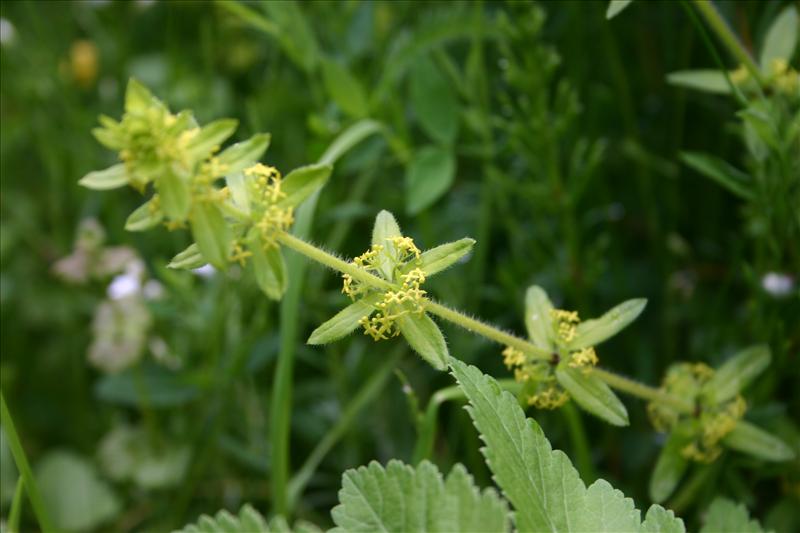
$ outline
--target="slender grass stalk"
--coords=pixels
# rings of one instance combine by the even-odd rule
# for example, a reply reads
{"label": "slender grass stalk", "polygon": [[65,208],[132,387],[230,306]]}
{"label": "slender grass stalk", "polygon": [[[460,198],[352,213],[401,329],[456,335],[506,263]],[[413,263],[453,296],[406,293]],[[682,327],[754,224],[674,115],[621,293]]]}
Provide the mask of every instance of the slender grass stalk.
{"label": "slender grass stalk", "polygon": [[24,498],[24,479],[20,476],[17,481],[14,494],[12,501],[7,524],[8,530],[11,533],[20,533],[20,525],[22,506]]}
{"label": "slender grass stalk", "polygon": [[582,479],[587,485],[596,480],[598,476],[591,459],[591,453],[583,421],[579,411],[575,406],[573,402],[568,402],[560,408],[560,412],[564,417],[573,447],[573,451],[575,458],[575,465]]}
{"label": "slender grass stalk", "polygon": [[750,74],[758,81],[759,85],[763,86],[765,81],[759,67],[749,52],[743,45],[727,23],[711,0],[694,0],[694,4],[709,25],[731,54],[746,67]]}
{"label": "slender grass stalk", "polygon": [[[466,398],[462,389],[456,385],[452,385],[441,389],[435,392],[428,401],[427,407],[419,428],[419,433],[415,448],[413,455],[412,463],[416,465],[423,460],[431,458],[433,452],[439,409],[443,403]],[[522,386],[513,379],[498,380],[498,382],[503,389],[516,394]]]}
{"label": "slender grass stalk", "polygon": [[3,395],[0,390],[0,420],[8,440],[10,449],[16,465],[19,471],[35,515],[42,530],[46,533],[54,530],[46,509],[40,492],[15,426],[14,422]]}
{"label": "slender grass stalk", "polygon": [[378,370],[374,372],[363,386],[352,398],[333,427],[326,433],[309,455],[302,466],[292,478],[288,485],[289,503],[290,509],[301,495],[308,482],[326,455],[331,450],[347,431],[361,411],[382,391],[387,379],[405,350],[404,346],[400,345],[386,360]]}

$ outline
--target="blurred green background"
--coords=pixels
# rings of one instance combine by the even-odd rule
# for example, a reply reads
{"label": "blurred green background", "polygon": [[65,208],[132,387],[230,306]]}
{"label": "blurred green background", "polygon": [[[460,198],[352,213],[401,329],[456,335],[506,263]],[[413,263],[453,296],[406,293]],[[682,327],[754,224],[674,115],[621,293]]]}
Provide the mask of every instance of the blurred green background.
{"label": "blurred green background", "polygon": [[[342,158],[322,194],[310,239],[351,258],[367,248],[373,217],[388,208],[422,248],[469,235],[479,241],[469,261],[430,281],[428,291],[448,303],[521,334],[524,291],[533,282],[545,287],[557,303],[591,317],[626,298],[647,297],[650,304],[640,320],[597,352],[604,366],[654,385],[672,361],[699,360],[713,365],[747,344],[770,343],[774,366],[748,391],[749,417],[799,449],[800,303],[796,286],[782,297],[762,287],[770,273],[798,283],[797,243],[780,242],[738,198],[679,163],[678,150],[706,151],[744,167],[733,99],[682,90],[666,83],[667,72],[717,65],[679,2],[636,2],[616,19],[605,20],[606,2],[363,2],[245,3],[114,1],[2,2],[0,107],[2,388],[57,524],[69,530],[164,530],[223,507],[235,509],[247,500],[266,513],[271,507],[270,397],[280,340],[279,311],[242,272],[199,274],[169,271],[163,266],[190,241],[187,231],[124,232],[125,217],[142,201],[134,190],[102,194],[78,188],[77,179],[115,161],[90,135],[100,113],[119,118],[126,81],[136,76],[174,109],[192,108],[200,122],[228,116],[241,120],[237,140],[263,130],[273,134],[266,161],[284,171],[316,160],[341,130],[367,116],[385,125],[386,135],[372,137]],[[295,515],[327,526],[343,469],[392,457],[410,461],[416,437],[405,379],[423,407],[433,392],[452,383],[394,341],[378,344],[359,334],[325,348],[302,345],[308,333],[341,306],[340,282],[332,273],[311,265],[300,301],[291,425],[291,470],[296,470],[389,357],[403,357],[367,406],[351,419],[294,504]],[[647,503],[647,481],[661,441],[648,423],[644,403],[627,398],[632,426],[616,429],[572,409],[531,412],[556,448],[564,449],[587,481],[602,475],[642,505]],[[800,463],[769,465],[729,453],[709,467],[697,468],[670,503],[691,525],[713,496],[720,493],[747,504],[767,525],[782,531],[800,530]],[[490,483],[474,429],[460,404],[447,404],[441,410],[433,460],[443,467],[462,461],[484,486]],[[769,23],[787,2],[717,2],[747,46],[756,47]],[[443,324],[452,354],[507,379],[498,347]],[[1,506],[5,517],[17,477],[3,442]],[[134,306],[115,299],[134,267],[143,288]],[[32,515],[24,515],[28,530],[36,527]]]}

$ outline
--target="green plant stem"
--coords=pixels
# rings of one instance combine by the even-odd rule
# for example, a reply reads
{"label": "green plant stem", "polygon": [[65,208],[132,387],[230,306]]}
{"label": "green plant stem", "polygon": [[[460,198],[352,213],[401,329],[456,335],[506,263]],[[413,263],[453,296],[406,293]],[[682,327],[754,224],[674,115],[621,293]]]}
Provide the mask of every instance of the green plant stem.
{"label": "green plant stem", "polygon": [[[456,384],[439,390],[434,393],[429,400],[423,417],[420,424],[418,437],[414,451],[412,463],[416,465],[423,460],[431,458],[435,439],[439,409],[443,403],[460,399],[465,399],[465,394],[462,388]],[[521,385],[513,379],[508,379],[504,380],[498,380],[498,383],[503,389],[515,394],[520,390]]]}
{"label": "green plant stem", "polygon": [[342,437],[361,411],[383,390],[384,385],[404,350],[401,344],[400,349],[391,354],[376,372],[372,373],[369,379],[351,400],[334,425],[319,442],[306,459],[304,463],[288,484],[289,505],[292,509],[319,465],[327,454]]}
{"label": "green plant stem", "polygon": [[[549,359],[552,355],[549,350],[542,349],[527,341],[444,305],[426,299],[424,305],[427,311],[472,332],[501,344],[510,346],[539,359]],[[284,232],[278,236],[278,241],[308,258],[378,288],[396,290],[396,286],[307,242],[293,235]],[[596,368],[592,371],[608,385],[623,392],[650,401],[659,401],[669,405],[683,412],[692,412],[693,407],[690,403],[650,386],[642,384],[630,379],[600,368]]]}
{"label": "green plant stem", "polygon": [[428,300],[424,304],[426,310],[467,330],[492,340],[502,345],[507,345],[522,351],[537,358],[548,359],[552,356],[551,352],[536,346],[531,343],[483,322],[468,316],[458,311],[438,303]]}
{"label": "green plant stem", "polygon": [[667,404],[680,411],[686,413],[692,412],[693,406],[691,403],[657,389],[604,369],[595,367],[591,373],[599,378],[611,387],[628,394],[650,401],[655,401]]}
{"label": "green plant stem", "polygon": [[1,391],[0,392],[0,422],[6,435],[13,458],[22,478],[27,494],[37,520],[43,532],[54,531],[40,492],[15,426],[14,422]]}
{"label": "green plant stem", "polygon": [[358,280],[380,289],[393,290],[398,289],[395,285],[368,272],[352,263],[347,262],[327,252],[316,247],[300,238],[285,232],[278,235],[277,240],[282,244],[294,250],[312,260],[327,266],[332,269],[349,275]]}
{"label": "green plant stem", "polygon": [[766,83],[758,66],[751,55],[739,40],[711,0],[694,0],[694,4],[698,10],[712,29],[727,48],[731,54],[745,66],[753,77],[762,86]]}
{"label": "green plant stem", "polygon": [[17,481],[17,482],[8,517],[8,521],[7,525],[9,533],[20,533],[20,524],[22,505],[23,504],[24,482],[23,478],[20,476]]}

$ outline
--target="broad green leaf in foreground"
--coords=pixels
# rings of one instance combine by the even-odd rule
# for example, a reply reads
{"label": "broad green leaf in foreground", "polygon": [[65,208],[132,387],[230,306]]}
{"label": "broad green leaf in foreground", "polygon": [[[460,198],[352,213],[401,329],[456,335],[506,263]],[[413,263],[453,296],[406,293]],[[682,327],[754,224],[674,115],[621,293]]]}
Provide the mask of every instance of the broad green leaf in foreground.
{"label": "broad green leaf in foreground", "polygon": [[633,502],[602,479],[587,488],[565,454],[552,448],[536,421],[526,418],[516,399],[509,393],[503,391],[496,381],[476,368],[450,357],[449,361],[452,372],[470,402],[468,410],[485,444],[483,451],[495,479],[516,510],[516,526],[519,531],[591,531],[595,532],[642,531],[684,531],[683,522],[654,505],[647,514],[646,522],[642,524],[639,510],[635,509]]}
{"label": "broad green leaf in foreground", "polygon": [[736,504],[724,498],[717,498],[711,504],[706,514],[703,527],[700,533],[761,533],[763,530],[758,521],[750,519],[747,509],[741,504]]}
{"label": "broad green leaf in foreground", "polygon": [[263,516],[249,504],[245,504],[236,516],[225,509],[220,511],[213,516],[201,515],[196,522],[185,526],[174,533],[291,533],[321,533],[322,530],[315,526],[306,522],[298,522],[292,527],[281,517],[275,517],[268,524]]}
{"label": "broad green leaf in foreground", "polygon": [[500,532],[511,531],[507,504],[491,489],[480,492],[475,486],[471,477],[461,465],[456,465],[445,480],[434,465],[426,461],[414,468],[392,459],[385,468],[376,462],[345,472],[339,496],[340,504],[332,510],[332,517],[337,527],[333,531],[338,533],[387,531],[400,532]]}

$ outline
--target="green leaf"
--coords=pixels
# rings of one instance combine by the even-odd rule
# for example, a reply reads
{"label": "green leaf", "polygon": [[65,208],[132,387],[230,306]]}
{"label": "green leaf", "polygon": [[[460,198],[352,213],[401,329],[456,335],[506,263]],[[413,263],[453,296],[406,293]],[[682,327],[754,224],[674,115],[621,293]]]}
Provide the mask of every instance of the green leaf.
{"label": "green leaf", "polygon": [[423,270],[427,276],[431,276],[448,268],[457,262],[471,251],[476,241],[470,238],[464,238],[457,241],[440,245],[431,249],[427,250],[421,254],[418,263],[413,262],[408,265],[406,270],[410,270],[414,268],[419,268]]}
{"label": "green leaf", "polygon": [[399,225],[393,215],[389,211],[383,210],[377,214],[374,225],[372,235],[372,245],[384,246],[379,256],[378,266],[380,271],[386,279],[391,281],[395,265],[392,259],[396,254],[395,245],[389,240],[395,237],[401,237],[402,235]]}
{"label": "green leaf", "polygon": [[201,515],[198,519],[196,523],[187,525],[172,533],[214,533],[218,532],[233,533],[269,533],[276,530],[270,528],[262,515],[249,504],[245,504],[236,516],[226,510],[222,510],[218,512],[212,517],[208,515]]}
{"label": "green leaf", "polygon": [[349,70],[337,62],[330,60],[325,60],[322,65],[323,69],[323,77],[326,89],[333,100],[345,113],[353,117],[358,118],[365,116],[368,112],[368,102],[366,94],[363,87],[357,78],[352,75]]}
{"label": "green leaf", "polygon": [[744,505],[738,504],[724,498],[716,498],[709,507],[705,515],[704,524],[699,533],[762,533],[763,529],[757,520],[751,520],[748,512]]}
{"label": "green leaf", "polygon": [[160,208],[156,209],[152,208],[153,199],[151,198],[132,212],[128,217],[125,223],[125,229],[132,232],[148,230],[156,226],[163,221],[164,215]]}
{"label": "green leaf", "polygon": [[686,439],[678,432],[673,431],[668,437],[660,453],[650,478],[649,491],[651,500],[657,503],[665,501],[674,491],[685,472],[688,465],[687,459],[681,453],[682,449],[686,443]]}
{"label": "green leaf", "polygon": [[122,187],[128,184],[128,179],[125,164],[121,163],[99,171],[94,171],[90,172],[80,179],[78,183],[82,186],[94,190],[110,190]]}
{"label": "green leaf", "polygon": [[292,170],[283,180],[281,186],[281,190],[287,195],[278,203],[285,205],[296,207],[317,190],[321,188],[327,181],[332,171],[332,166],[325,164],[312,164]]}
{"label": "green leaf", "polygon": [[319,164],[329,164],[333,165],[341,156],[369,136],[382,131],[384,127],[381,123],[369,119],[365,119],[355,123],[338,135],[325,151],[319,160]]}
{"label": "green leaf", "polygon": [[364,317],[370,315],[374,310],[374,305],[378,303],[382,300],[382,294],[371,294],[347,306],[338,313],[314,330],[307,341],[308,344],[317,345],[326,344],[340,339],[348,335],[359,326],[359,320]]}
{"label": "green leaf", "polygon": [[506,503],[491,489],[480,492],[475,486],[471,477],[461,465],[456,465],[445,480],[434,465],[425,460],[414,468],[392,459],[385,468],[374,461],[367,466],[345,472],[339,494],[340,504],[332,510],[332,517],[337,527],[332,531],[337,533],[354,532],[372,533],[378,531],[455,533],[460,532],[510,532],[510,517]]}
{"label": "green leaf", "polygon": [[615,426],[625,426],[629,424],[627,411],[625,407],[613,391],[609,388],[607,384],[590,372],[585,373],[583,369],[570,367],[567,363],[561,362],[556,369],[556,377],[558,381],[569,393],[574,401],[583,409]]}
{"label": "green leaf", "polygon": [[[565,454],[560,451],[553,451],[541,429],[534,420],[526,418],[516,398],[502,389],[496,381],[479,370],[451,357],[449,361],[452,372],[470,403],[468,410],[485,444],[482,450],[496,481],[515,508],[515,525],[519,532],[562,531],[586,531],[599,532],[638,531],[640,527],[640,514],[631,500],[602,480],[598,480],[587,489]],[[673,518],[671,522],[661,515],[658,519],[665,532],[669,527],[682,532],[680,521]],[[651,510],[655,519],[656,514],[667,514]]]}
{"label": "green leaf", "polygon": [[668,74],[667,79],[668,83],[678,86],[701,91],[718,94],[731,94],[731,88],[730,84],[721,70],[713,69],[699,69],[695,70],[690,70],[676,71]]}
{"label": "green leaf", "polygon": [[268,297],[273,300],[280,300],[285,292],[288,284],[287,268],[280,247],[275,246],[264,249],[260,242],[255,242],[251,244],[250,249],[253,254],[252,259],[253,270],[257,284]]}
{"label": "green leaf", "polygon": [[629,6],[632,0],[611,0],[608,5],[606,13],[606,19],[609,20],[613,18]]}
{"label": "green leaf", "polygon": [[714,403],[724,402],[734,397],[738,394],[769,366],[771,359],[770,348],[764,344],[747,348],[737,353],[717,369],[712,377],[703,387],[702,393]]}
{"label": "green leaf", "polygon": [[319,61],[319,47],[311,28],[297,3],[293,1],[283,1],[279,2],[266,2],[262,4],[278,30],[278,39],[286,54],[299,66],[307,72],[311,72]]}
{"label": "green leaf", "polygon": [[777,437],[741,419],[732,431],[723,438],[723,444],[730,448],[756,457],[765,460],[778,462],[791,460],[795,458],[795,452],[785,443]]}
{"label": "green leaf", "polygon": [[439,328],[431,318],[425,314],[409,313],[396,318],[396,323],[402,334],[411,347],[435,368],[443,371],[447,366],[447,358],[449,354],[446,342]]}
{"label": "green leaf", "polygon": [[184,250],[176,255],[167,266],[168,268],[189,270],[199,268],[208,263],[208,260],[204,258],[197,244],[193,243]]}
{"label": "green leaf", "polygon": [[643,533],[685,533],[685,527],[682,519],[675,517],[673,511],[665,509],[658,505],[651,505],[647,513],[644,521],[640,530]]}
{"label": "green leaf", "polygon": [[36,478],[40,488],[45,505],[56,529],[60,531],[75,531],[92,530],[114,518],[122,510],[121,503],[108,484],[101,479],[93,465],[86,459],[68,451],[57,450],[48,453],[36,467]]}
{"label": "green leaf", "polygon": [[249,140],[232,145],[223,151],[218,157],[220,163],[225,166],[225,174],[232,174],[243,170],[255,164],[261,157],[268,147],[271,139],[270,134],[262,133],[252,136]]}
{"label": "green leaf", "polygon": [[203,160],[213,153],[225,140],[231,136],[238,126],[238,121],[234,119],[221,119],[210,123],[200,129],[200,131],[192,138],[187,147],[190,159],[194,162]]}
{"label": "green leaf", "polygon": [[456,168],[456,159],[449,148],[435,146],[428,146],[415,153],[407,169],[406,176],[406,209],[409,214],[416,214],[433,204],[437,200],[450,188],[454,180]]}
{"label": "green leaf", "polygon": [[682,152],[678,155],[682,161],[697,172],[711,179],[729,191],[746,200],[752,199],[753,195],[751,188],[751,181],[748,175],[723,160],[711,155],[694,152]]}
{"label": "green leaf", "polygon": [[126,113],[141,113],[155,104],[161,106],[163,105],[152,94],[145,86],[135,79],[131,78],[128,83],[126,90],[124,107]]}
{"label": "green leaf", "polygon": [[447,145],[452,145],[457,136],[459,123],[459,105],[457,97],[450,84],[431,59],[425,57],[415,63],[410,72],[411,103],[422,129],[434,140]]}
{"label": "green leaf", "polygon": [[226,184],[228,188],[233,206],[243,213],[249,216],[251,212],[250,199],[250,193],[248,192],[247,183],[243,172],[236,172],[225,176]]}
{"label": "green leaf", "polygon": [[791,63],[797,43],[799,23],[797,9],[794,5],[789,5],[777,16],[771,25],[767,33],[761,50],[760,59],[760,65],[762,70],[769,75],[771,68],[771,64],[774,59],[782,59],[788,63]]}
{"label": "green leaf", "polygon": [[218,205],[206,202],[198,202],[193,208],[190,218],[192,234],[203,256],[214,266],[219,269],[226,269],[231,246],[230,230]]}
{"label": "green leaf", "polygon": [[547,294],[541,287],[535,285],[528,288],[525,301],[525,322],[529,337],[536,346],[550,350],[554,349],[551,311],[553,310],[553,306]]}
{"label": "green leaf", "polygon": [[619,332],[636,319],[644,309],[647,303],[647,299],[639,298],[625,301],[611,309],[597,319],[590,319],[578,324],[574,340],[569,345],[570,349],[578,349],[598,345]]}
{"label": "green leaf", "polygon": [[165,214],[171,219],[175,221],[182,221],[186,219],[189,213],[191,205],[191,194],[188,180],[174,172],[166,171],[156,179],[156,188],[159,194],[161,207]]}

